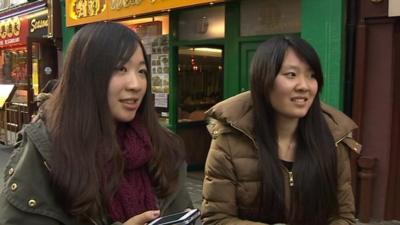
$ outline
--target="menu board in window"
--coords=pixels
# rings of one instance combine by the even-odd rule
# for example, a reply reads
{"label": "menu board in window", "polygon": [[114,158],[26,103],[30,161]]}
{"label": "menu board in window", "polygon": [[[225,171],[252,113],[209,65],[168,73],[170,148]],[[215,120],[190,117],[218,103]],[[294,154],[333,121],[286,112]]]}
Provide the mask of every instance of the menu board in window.
{"label": "menu board in window", "polygon": [[151,62],[152,84],[152,93],[169,93],[169,68],[168,45],[168,35],[163,35],[153,41],[152,45],[151,58]]}
{"label": "menu board in window", "polygon": [[15,90],[15,85],[11,84],[0,84],[0,108],[4,108],[3,107],[5,103],[5,102],[9,101]]}

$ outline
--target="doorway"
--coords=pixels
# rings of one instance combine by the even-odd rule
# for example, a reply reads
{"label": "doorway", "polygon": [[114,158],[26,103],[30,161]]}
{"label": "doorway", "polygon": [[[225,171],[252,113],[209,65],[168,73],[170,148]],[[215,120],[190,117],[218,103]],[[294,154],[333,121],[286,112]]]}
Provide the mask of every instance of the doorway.
{"label": "doorway", "polygon": [[206,128],[206,118],[205,111],[223,99],[223,79],[224,69],[223,46],[183,46],[178,48],[177,88],[178,96],[178,121],[177,132],[183,139],[185,144],[187,155],[187,161],[191,169],[200,169],[204,166],[211,140],[211,138]]}

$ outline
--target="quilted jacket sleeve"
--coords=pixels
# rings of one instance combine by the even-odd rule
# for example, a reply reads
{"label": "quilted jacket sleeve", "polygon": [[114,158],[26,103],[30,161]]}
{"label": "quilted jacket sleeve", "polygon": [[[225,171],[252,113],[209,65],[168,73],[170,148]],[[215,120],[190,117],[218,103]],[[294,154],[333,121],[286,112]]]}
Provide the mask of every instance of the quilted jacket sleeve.
{"label": "quilted jacket sleeve", "polygon": [[355,147],[354,145],[359,145],[352,138],[347,138],[350,140],[345,140],[345,143],[339,143],[337,149],[337,157],[338,179],[338,194],[339,212],[338,217],[332,219],[329,225],[351,225],[355,224],[355,213],[354,198],[351,183],[351,174],[349,154],[349,150]]}
{"label": "quilted jacket sleeve", "polygon": [[229,134],[222,134],[221,130],[215,129],[210,131],[213,137],[210,148],[205,167],[205,176],[203,184],[202,220],[205,225],[222,225],[226,224],[233,225],[259,225],[263,224],[246,220],[242,220],[238,218],[238,211],[236,199],[237,199],[235,185],[237,181],[231,158],[230,151],[231,146],[230,145],[228,139]]}

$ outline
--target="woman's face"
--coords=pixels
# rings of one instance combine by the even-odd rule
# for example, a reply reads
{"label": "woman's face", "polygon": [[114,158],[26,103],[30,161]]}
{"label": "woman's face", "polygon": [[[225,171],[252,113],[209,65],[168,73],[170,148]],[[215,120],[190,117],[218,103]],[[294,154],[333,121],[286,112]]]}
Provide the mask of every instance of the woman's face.
{"label": "woman's face", "polygon": [[274,84],[270,96],[270,101],[278,117],[290,119],[298,119],[304,117],[307,113],[312,104],[318,89],[318,83],[314,76],[314,73],[307,63],[301,58],[299,58],[292,48],[288,48],[287,50],[280,70],[275,78]]}
{"label": "woman's face", "polygon": [[120,68],[116,69],[111,78],[108,89],[108,102],[112,116],[117,122],[128,122],[133,120],[146,92],[147,83],[146,76],[148,72],[145,63],[143,52],[139,46],[127,63]]}

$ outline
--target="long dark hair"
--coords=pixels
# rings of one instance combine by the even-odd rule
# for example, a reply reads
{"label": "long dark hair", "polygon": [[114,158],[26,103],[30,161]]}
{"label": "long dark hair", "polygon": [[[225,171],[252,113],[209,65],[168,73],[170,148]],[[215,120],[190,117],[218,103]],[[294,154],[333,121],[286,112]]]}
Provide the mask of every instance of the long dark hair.
{"label": "long dark hair", "polygon": [[140,114],[151,139],[154,156],[149,164],[148,168],[157,196],[162,197],[172,192],[177,184],[178,173],[183,161],[183,147],[176,135],[161,126],[153,106],[150,71],[149,65],[144,48],[137,34],[127,27],[118,23],[100,22],[85,26],[76,33],[72,39],[67,53],[60,82],[55,91],[52,99],[47,103],[44,118],[50,134],[54,149],[50,163],[51,174],[58,200],[69,214],[79,219],[99,216],[103,207],[115,192],[121,179],[124,165],[122,155],[116,139],[116,126],[111,114],[107,99],[108,86],[112,75],[115,70],[126,63],[138,48],[142,49],[147,69],[147,90],[137,114]]}
{"label": "long dark hair", "polygon": [[[337,191],[337,169],[335,143],[327,124],[323,117],[320,105],[319,95],[323,85],[323,75],[318,55],[312,47],[304,40],[295,36],[278,36],[270,39],[259,46],[254,56],[251,67],[252,82],[251,87],[251,93],[254,106],[254,118],[256,142],[260,159],[259,167],[262,178],[260,209],[260,217],[264,222],[275,223],[285,217],[288,224],[295,225],[300,224],[315,225],[327,224],[330,217],[336,215],[338,210]],[[296,132],[297,132],[295,160],[292,171],[294,176],[294,185],[291,192],[291,204],[286,209],[285,204],[285,190],[281,163],[278,154],[277,133],[275,125],[275,111],[270,102],[269,98],[275,79],[281,68],[288,47],[292,49],[307,63],[313,71],[318,84],[318,92],[306,116],[300,119]]]}

